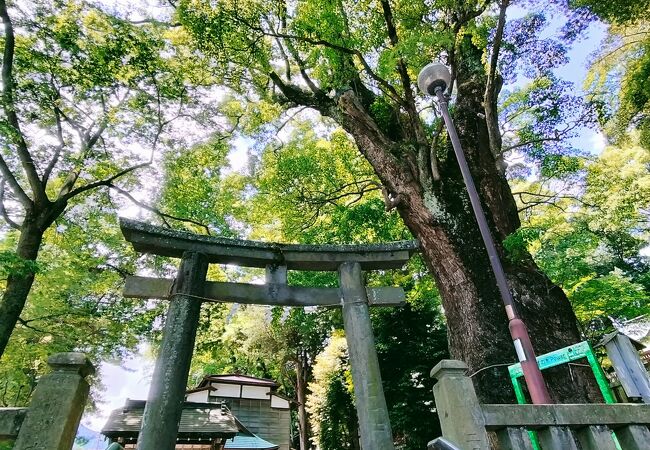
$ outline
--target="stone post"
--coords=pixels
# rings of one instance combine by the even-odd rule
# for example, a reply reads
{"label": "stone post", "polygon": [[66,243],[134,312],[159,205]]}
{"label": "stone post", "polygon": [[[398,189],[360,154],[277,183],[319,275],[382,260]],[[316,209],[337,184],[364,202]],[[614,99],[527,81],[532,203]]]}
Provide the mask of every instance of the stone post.
{"label": "stone post", "polygon": [[345,331],[354,386],[356,408],[359,422],[361,446],[363,450],[394,450],[392,431],[382,385],[379,366],[369,314],[367,295],[359,263],[345,262],[339,268],[340,285],[342,296],[342,306]]}
{"label": "stone post", "polygon": [[70,352],[54,354],[48,358],[48,363],[54,370],[40,379],[35,390],[28,410],[13,448],[17,450],[71,450],[89,392],[89,385],[85,378],[95,373],[95,369],[86,356],[81,353]]}
{"label": "stone post", "polygon": [[611,361],[627,397],[632,399],[640,399],[645,403],[650,403],[650,377],[641,360],[637,351],[628,336],[618,333],[612,338],[605,345],[608,356]]}
{"label": "stone post", "polygon": [[434,396],[443,435],[447,439],[464,450],[482,450],[490,448],[487,433],[485,429],[482,412],[472,381],[466,374],[468,367],[464,362],[455,360],[442,360],[431,370],[431,376],[438,380],[433,389]]}
{"label": "stone post", "polygon": [[580,450],[576,443],[572,431],[567,427],[551,426],[541,429],[538,433],[539,441],[543,449],[554,450]]}
{"label": "stone post", "polygon": [[647,449],[647,446],[650,441],[650,430],[648,426],[642,425],[629,425],[616,430],[616,434],[622,449]]}
{"label": "stone post", "polygon": [[174,290],[172,294],[163,333],[163,339],[155,367],[147,402],[144,410],[137,450],[174,450],[182,411],[191,360],[200,313],[201,299],[206,275],[208,263],[204,255],[193,252],[185,252],[182,258]]}

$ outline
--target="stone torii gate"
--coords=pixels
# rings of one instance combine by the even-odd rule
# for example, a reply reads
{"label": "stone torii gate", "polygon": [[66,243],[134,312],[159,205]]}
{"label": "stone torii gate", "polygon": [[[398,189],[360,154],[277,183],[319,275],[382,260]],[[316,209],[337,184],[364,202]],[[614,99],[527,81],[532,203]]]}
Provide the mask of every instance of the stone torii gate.
{"label": "stone torii gate", "polygon": [[[383,390],[368,307],[398,305],[404,302],[404,290],[396,287],[369,288],[364,285],[362,270],[400,269],[418,249],[417,241],[404,241],[375,245],[294,245],[221,238],[176,231],[126,219],[120,219],[121,231],[136,251],[181,259],[177,277],[173,279],[127,277],[123,296],[133,298],[162,298],[170,301],[159,355],[156,363],[138,440],[138,450],[171,450],[175,447],[182,406],[202,302],[226,302],[280,306],[341,306],[352,372],[362,449],[367,450],[394,450],[391,428]],[[266,285],[205,281],[209,263],[232,264],[266,269]],[[287,285],[287,270],[339,271],[339,288],[312,288]]]}

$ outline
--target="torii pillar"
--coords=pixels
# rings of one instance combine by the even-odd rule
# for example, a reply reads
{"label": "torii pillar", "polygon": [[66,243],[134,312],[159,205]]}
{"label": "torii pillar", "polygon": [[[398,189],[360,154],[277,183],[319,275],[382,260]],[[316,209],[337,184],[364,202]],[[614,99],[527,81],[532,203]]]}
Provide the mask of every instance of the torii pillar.
{"label": "torii pillar", "polygon": [[361,268],[359,262],[347,262],[342,264],[339,269],[339,277],[343,303],[342,307],[345,332],[347,341],[355,394],[355,404],[358,417],[362,449],[369,449],[394,450],[393,439],[389,416],[382,385],[381,376],[368,307],[368,300],[362,276]]}
{"label": "torii pillar", "polygon": [[194,252],[185,252],[182,257],[177,279],[172,293],[163,332],[163,337],[142,419],[141,430],[138,440],[138,449],[175,449],[177,436],[182,410],[200,313],[201,301],[195,297],[202,296],[208,265],[205,255]]}
{"label": "torii pillar", "polygon": [[[404,302],[403,289],[392,287],[366,288],[361,270],[400,268],[418,248],[417,241],[404,241],[385,244],[344,246],[336,245],[317,246],[276,244],[220,238],[175,231],[121,218],[120,225],[125,238],[140,252],[182,258],[178,276],[173,280],[128,276],[124,291],[125,298],[168,298],[170,302],[160,354],[157,360],[138,440],[138,450],[171,450],[175,448],[180,417],[198,322],[201,302],[208,301],[279,306],[342,306],[345,330],[352,371],[362,450],[394,450],[390,421],[383,390],[368,308],[373,305],[396,305]],[[266,285],[236,283],[209,282],[205,280],[209,262],[266,268]],[[339,288],[311,288],[287,286],[287,269],[298,270],[339,271]]]}

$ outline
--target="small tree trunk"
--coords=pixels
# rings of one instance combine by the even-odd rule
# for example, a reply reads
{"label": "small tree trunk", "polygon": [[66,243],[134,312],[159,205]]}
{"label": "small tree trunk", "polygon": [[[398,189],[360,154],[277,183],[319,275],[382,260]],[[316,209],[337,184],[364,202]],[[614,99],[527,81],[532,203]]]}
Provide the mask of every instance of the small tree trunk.
{"label": "small tree trunk", "polygon": [[300,450],[307,450],[311,448],[309,419],[306,408],[307,386],[307,373],[308,375],[307,361],[305,361],[304,355],[300,355],[297,362],[296,369],[296,375],[297,381],[296,386],[298,405],[298,416],[299,430]]}
{"label": "small tree trunk", "polygon": [[358,420],[357,418],[356,411],[352,410],[351,412],[349,426],[348,426],[350,434],[350,441],[352,450],[362,450],[360,440]]}
{"label": "small tree trunk", "polygon": [[[6,287],[0,302],[0,357],[2,356],[26,302],[27,297],[34,281],[35,273],[30,270],[21,270],[9,274],[7,278]],[[16,250],[17,255],[25,261],[36,261],[43,237],[44,232],[38,225],[36,218],[28,213],[25,218],[20,229],[20,236]]]}

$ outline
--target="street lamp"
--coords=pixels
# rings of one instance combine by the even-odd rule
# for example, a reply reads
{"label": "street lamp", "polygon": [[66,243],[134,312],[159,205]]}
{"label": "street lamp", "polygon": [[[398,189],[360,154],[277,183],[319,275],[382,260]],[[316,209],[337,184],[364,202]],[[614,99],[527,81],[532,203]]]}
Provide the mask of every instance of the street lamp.
{"label": "street lamp", "polygon": [[423,68],[418,77],[418,86],[423,93],[437,97],[442,115],[467,189],[470,200],[489,259],[506,312],[509,322],[509,329],[513,342],[533,404],[548,404],[552,403],[536,359],[530,338],[524,323],[518,315],[513,298],[507,283],[506,277],[487,223],[476,188],[474,183],[454,125],[448,110],[448,100],[444,93],[445,89],[450,85],[451,76],[448,70],[442,63],[431,63]]}

